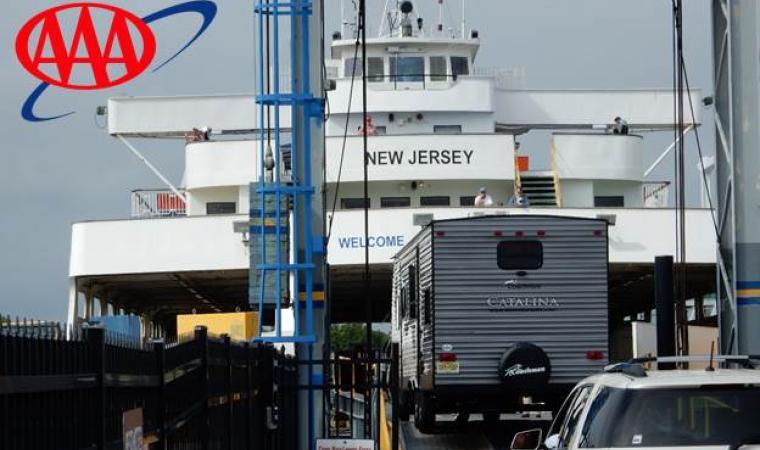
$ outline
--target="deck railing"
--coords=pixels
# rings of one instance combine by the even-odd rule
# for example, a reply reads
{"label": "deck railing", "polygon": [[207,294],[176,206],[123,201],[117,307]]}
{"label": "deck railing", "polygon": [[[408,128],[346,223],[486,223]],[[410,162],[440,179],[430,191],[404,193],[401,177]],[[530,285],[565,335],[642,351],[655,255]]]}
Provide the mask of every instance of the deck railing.
{"label": "deck railing", "polygon": [[[131,193],[131,218],[169,217],[186,215],[186,203],[184,199],[173,192],[169,190],[133,190]],[[184,194],[184,190],[179,192]]]}
{"label": "deck railing", "polygon": [[663,208],[668,206],[670,182],[668,181],[661,181],[659,182],[651,182],[645,183],[642,187],[643,203],[644,207],[655,208]]}

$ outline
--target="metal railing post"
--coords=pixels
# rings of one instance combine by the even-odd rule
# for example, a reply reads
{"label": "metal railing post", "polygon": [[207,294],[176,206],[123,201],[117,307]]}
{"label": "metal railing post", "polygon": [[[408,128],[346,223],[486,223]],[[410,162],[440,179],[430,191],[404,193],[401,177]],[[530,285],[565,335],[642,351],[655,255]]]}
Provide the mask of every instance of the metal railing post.
{"label": "metal railing post", "polygon": [[106,422],[105,418],[106,412],[105,362],[105,333],[103,328],[95,327],[85,329],[85,339],[87,343],[89,353],[90,371],[96,376],[96,383],[94,399],[94,407],[92,410],[92,429],[96,431],[94,435],[96,447],[100,450],[106,449]]}
{"label": "metal railing post", "polygon": [[153,343],[153,348],[156,359],[156,370],[158,381],[158,401],[156,419],[158,422],[158,427],[160,434],[160,438],[161,442],[160,447],[164,450],[168,450],[168,433],[166,425],[166,397],[165,374],[165,346],[163,342],[158,341]]}
{"label": "metal railing post", "polygon": [[245,422],[245,443],[244,448],[250,450],[252,447],[253,438],[252,434],[254,425],[252,422],[253,417],[252,410],[252,387],[251,348],[249,342],[243,343],[245,358],[245,366],[246,370],[244,387],[245,391]]}
{"label": "metal railing post", "polygon": [[392,411],[391,410],[392,417],[391,446],[392,450],[399,450],[399,415],[400,401],[399,397],[400,393],[399,384],[399,343],[393,343],[391,348],[390,385],[391,389]]}
{"label": "metal railing post", "polygon": [[232,364],[232,359],[231,340],[229,335],[225,334],[223,337],[226,361],[226,373],[225,388],[227,400],[226,416],[227,428],[227,449],[232,450],[233,446],[233,437],[234,433],[233,426],[233,402],[232,373],[233,369]]}
{"label": "metal railing post", "polygon": [[201,377],[199,390],[201,401],[201,418],[202,424],[200,432],[201,434],[201,449],[208,450],[210,442],[210,424],[209,409],[208,405],[210,393],[209,384],[208,337],[207,332],[207,328],[203,326],[197,326],[194,331],[194,336],[197,343],[200,355],[200,371]]}

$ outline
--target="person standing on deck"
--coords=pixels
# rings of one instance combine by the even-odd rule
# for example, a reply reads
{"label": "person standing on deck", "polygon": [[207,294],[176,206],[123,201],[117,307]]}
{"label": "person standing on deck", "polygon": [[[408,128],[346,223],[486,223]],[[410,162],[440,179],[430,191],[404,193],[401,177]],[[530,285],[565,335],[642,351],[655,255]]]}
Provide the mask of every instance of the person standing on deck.
{"label": "person standing on deck", "polygon": [[492,197],[487,193],[486,187],[480,187],[479,194],[475,197],[474,204],[475,207],[490,207],[494,205]]}

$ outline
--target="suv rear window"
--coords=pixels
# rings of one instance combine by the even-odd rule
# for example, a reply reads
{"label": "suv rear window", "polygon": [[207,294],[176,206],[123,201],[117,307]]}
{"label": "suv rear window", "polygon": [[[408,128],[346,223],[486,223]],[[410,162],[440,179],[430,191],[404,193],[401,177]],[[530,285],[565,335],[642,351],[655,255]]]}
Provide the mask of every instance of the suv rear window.
{"label": "suv rear window", "polygon": [[509,240],[499,242],[497,248],[497,261],[498,267],[504,270],[532,270],[541,268],[543,264],[543,247],[541,242],[537,240]]}

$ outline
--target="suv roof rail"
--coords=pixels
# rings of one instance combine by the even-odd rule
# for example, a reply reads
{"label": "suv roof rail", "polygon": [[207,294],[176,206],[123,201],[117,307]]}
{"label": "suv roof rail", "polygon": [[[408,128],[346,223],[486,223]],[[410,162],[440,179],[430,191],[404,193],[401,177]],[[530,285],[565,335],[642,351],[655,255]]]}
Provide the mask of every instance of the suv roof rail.
{"label": "suv roof rail", "polygon": [[604,373],[619,373],[633,377],[638,378],[646,377],[648,376],[646,371],[642,365],[638,363],[617,363],[609,365],[604,368]]}
{"label": "suv roof rail", "polygon": [[709,362],[711,361],[719,363],[733,363],[740,364],[749,368],[754,368],[756,361],[760,361],[760,356],[756,355],[685,355],[681,356],[650,356],[631,359],[628,363],[638,364],[654,362],[663,363],[677,363],[700,362]]}

